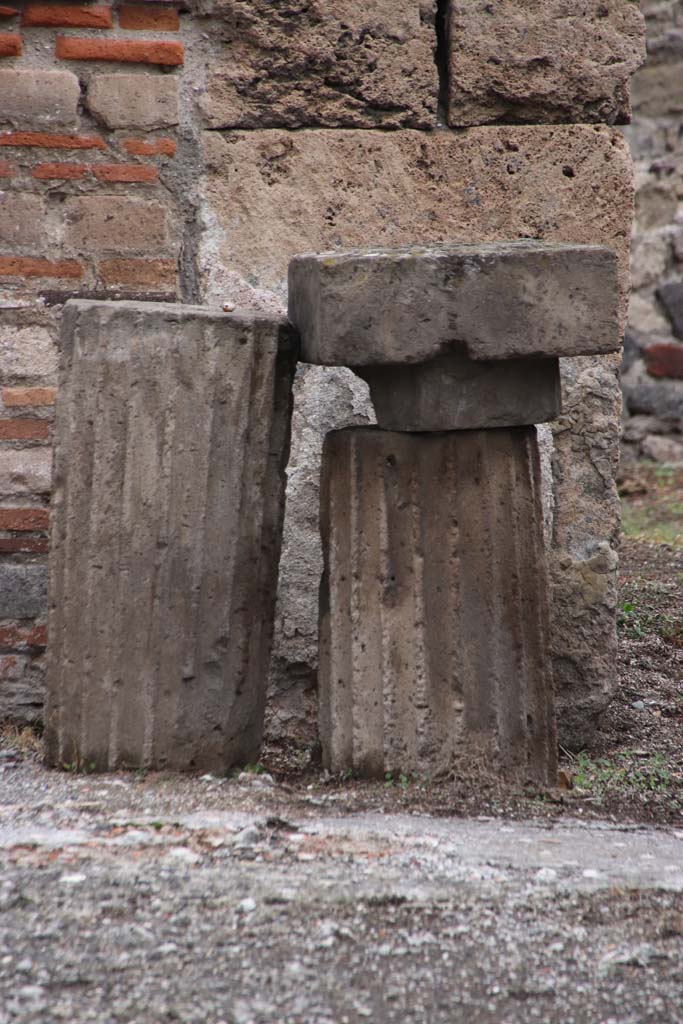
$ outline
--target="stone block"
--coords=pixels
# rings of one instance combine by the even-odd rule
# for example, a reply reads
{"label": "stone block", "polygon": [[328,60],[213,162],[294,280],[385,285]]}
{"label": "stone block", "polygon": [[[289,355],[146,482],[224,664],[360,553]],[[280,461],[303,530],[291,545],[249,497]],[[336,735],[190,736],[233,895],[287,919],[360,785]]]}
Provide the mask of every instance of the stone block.
{"label": "stone block", "polygon": [[638,234],[633,239],[631,254],[632,284],[634,289],[639,290],[658,283],[667,271],[671,258],[671,241],[669,229],[665,228]]}
{"label": "stone block", "polygon": [[321,530],[325,559],[320,612],[320,732],[325,766],[381,778],[385,772],[415,772],[432,775],[472,756],[487,759],[489,767],[552,783],[556,773],[556,744],[548,624],[548,580],[543,534],[539,463],[535,428],[415,435],[358,427],[331,433],[325,440],[321,494]]}
{"label": "stone block", "polygon": [[[629,291],[629,244],[633,203],[632,166],[620,132],[601,126],[482,127],[456,133],[306,131],[204,133],[206,173],[202,186],[205,227],[200,238],[199,261],[203,293],[208,301],[231,301],[264,309],[285,309],[287,264],[294,254],[375,244],[385,246],[527,238],[605,245],[617,252],[624,325]],[[295,432],[289,503],[301,509],[300,523],[287,534],[279,619],[283,626],[277,640],[278,673],[290,649],[297,674],[316,664],[315,624],[307,594],[316,592],[320,571],[320,550],[315,511],[321,433],[373,415],[360,387],[351,391],[346,370],[326,371],[322,391],[305,383],[310,373],[318,383],[323,375],[313,368],[302,372],[300,392],[309,402]],[[616,456],[619,388],[611,356],[594,357],[596,367],[605,364],[612,396],[604,410],[590,400],[591,375],[580,374],[575,385],[564,370],[576,409],[566,425],[554,466],[558,481],[565,475],[577,490],[569,509],[558,503],[553,512],[559,525],[572,516],[582,528],[581,553],[602,542],[616,543],[618,512],[611,466]],[[577,642],[572,671],[578,687],[597,696],[589,718],[576,715],[589,733],[596,704],[605,705],[616,683],[616,627],[607,634],[605,621],[591,635],[590,620],[574,628],[575,617],[584,615],[583,597],[568,582],[561,629],[570,647],[573,633]],[[579,557],[554,543],[552,561]],[[606,652],[597,663],[590,656],[590,640]],[[593,459],[601,448],[605,475],[595,471]],[[555,586],[557,602],[564,592],[561,573]],[[585,397],[590,414],[577,416]],[[297,635],[292,644],[284,633],[285,627]],[[590,486],[581,485],[581,466]],[[565,698],[571,707],[571,688]]]}
{"label": "stone block", "polygon": [[43,245],[45,241],[45,223],[42,197],[33,194],[14,192],[5,192],[0,194],[0,246],[21,247],[34,247]]}
{"label": "stone block", "polygon": [[656,462],[676,466],[683,466],[683,442],[679,439],[654,435],[647,435],[641,443],[641,453]]}
{"label": "stone block", "polygon": [[598,354],[618,351],[621,343],[617,309],[618,295],[616,257],[605,247],[569,245],[525,240],[521,241],[357,250],[298,255],[290,262],[288,278],[288,316],[301,335],[302,358],[310,363],[356,367],[425,363],[447,354],[465,352],[472,361],[493,361]]}
{"label": "stone block", "polygon": [[[525,238],[607,246],[617,252],[624,320],[629,289],[628,249],[633,205],[632,168],[628,151],[619,132],[601,125],[481,127],[461,133],[435,132],[262,131],[204,134],[206,228],[200,241],[200,264],[207,296],[265,309],[286,309],[287,269],[291,257],[300,253],[357,248],[369,244],[385,247],[453,242],[484,242]],[[308,183],[304,195],[299,182]]]}
{"label": "stone block", "polygon": [[371,5],[360,0],[323,0],[315,4],[282,7],[271,0],[220,0],[210,5],[212,36],[220,40],[201,105],[208,126],[262,128],[315,126],[368,128],[435,127],[438,84],[434,53],[436,46],[436,0],[376,0]]}
{"label": "stone block", "polygon": [[683,51],[678,61],[665,62],[650,60],[635,74],[632,85],[633,105],[635,113],[640,117],[662,118],[666,116],[679,116],[683,111]]}
{"label": "stone block", "polygon": [[0,322],[0,365],[2,365],[2,377],[4,382],[19,379],[46,378],[51,379],[57,370],[58,358],[57,346],[49,330],[40,325],[15,325]]}
{"label": "stone block", "polygon": [[50,490],[51,480],[52,454],[49,449],[10,449],[0,450],[0,495],[48,494]]}
{"label": "stone block", "polygon": [[505,121],[518,123],[589,122],[624,123],[630,119],[629,78],[645,59],[645,28],[637,4],[615,0],[538,0],[451,0],[447,17],[449,88],[448,122],[453,127]]}
{"label": "stone block", "polygon": [[80,91],[77,75],[66,71],[48,71],[34,68],[30,70],[0,70],[0,95],[2,99],[0,110],[0,123],[28,127],[72,124],[77,120]]}
{"label": "stone block", "polygon": [[98,303],[68,302],[63,315],[64,364],[56,415],[56,454],[51,531],[46,757],[49,763],[108,769],[122,766],[225,771],[233,764],[255,761],[259,754],[278,570],[295,346],[292,330],[281,318],[249,314],[229,316],[197,307],[126,302]]}
{"label": "stone block", "polygon": [[674,333],[677,338],[683,340],[683,280],[664,283],[657,290],[657,295],[669,319]]}
{"label": "stone block", "polygon": [[442,356],[417,366],[411,364],[357,368],[355,372],[368,383],[378,425],[387,430],[431,431],[476,429],[539,424],[555,419],[561,413],[561,387],[559,359],[513,359],[497,362],[471,360],[462,352]]}
{"label": "stone block", "polygon": [[116,73],[95,75],[90,79],[87,95],[87,107],[95,119],[110,129],[133,128],[158,128],[177,124],[179,119],[178,102],[178,79],[165,75]]}
{"label": "stone block", "polygon": [[44,675],[42,668],[41,659],[35,659],[15,654],[0,655],[0,721],[21,725],[37,725],[41,722],[44,699]]}
{"label": "stone block", "polygon": [[45,613],[47,606],[47,566],[40,564],[20,564],[0,563],[0,619],[12,619],[35,618]]}
{"label": "stone block", "polygon": [[636,361],[621,378],[624,400],[628,411],[631,415],[638,414],[679,419],[683,416],[683,390],[680,381],[653,377],[649,374],[643,361]]}
{"label": "stone block", "polygon": [[649,298],[643,295],[633,293],[630,298],[629,309],[629,326],[640,335],[654,334],[665,335],[670,332],[670,325],[658,308],[654,297]]}
{"label": "stone block", "polygon": [[66,201],[64,215],[64,241],[70,249],[80,252],[152,252],[165,249],[169,244],[167,212],[164,206],[157,202],[140,200],[121,196],[104,195],[75,197]]}

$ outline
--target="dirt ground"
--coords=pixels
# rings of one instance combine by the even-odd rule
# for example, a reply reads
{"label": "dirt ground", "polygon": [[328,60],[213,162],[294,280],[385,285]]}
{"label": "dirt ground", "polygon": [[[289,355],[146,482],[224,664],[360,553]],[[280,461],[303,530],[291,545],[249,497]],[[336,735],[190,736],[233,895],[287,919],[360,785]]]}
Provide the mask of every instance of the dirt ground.
{"label": "dirt ground", "polygon": [[371,783],[323,774],[310,750],[267,747],[260,764],[226,778],[138,772],[93,776],[43,770],[39,735],[9,728],[0,734],[0,1024],[362,1024],[460,1024],[683,1024],[683,540],[681,530],[683,472],[641,465],[622,476],[625,532],[620,573],[620,688],[591,750],[562,755],[562,785],[552,790],[522,789],[484,772],[435,780],[402,777]]}

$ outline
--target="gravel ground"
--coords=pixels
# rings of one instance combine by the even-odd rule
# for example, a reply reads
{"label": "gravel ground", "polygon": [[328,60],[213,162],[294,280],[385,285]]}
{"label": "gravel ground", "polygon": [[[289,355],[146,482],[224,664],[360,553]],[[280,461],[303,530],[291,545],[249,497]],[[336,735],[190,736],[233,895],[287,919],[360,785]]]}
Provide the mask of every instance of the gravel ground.
{"label": "gravel ground", "polygon": [[359,1022],[545,1022],[614,1024],[683,1022],[683,831],[581,822],[508,822],[387,813],[343,813],[336,793],[297,792],[260,774],[230,780],[135,776],[81,777],[44,771],[35,758],[5,750],[0,777],[0,1022],[95,1022],[214,1024],[355,1024]]}

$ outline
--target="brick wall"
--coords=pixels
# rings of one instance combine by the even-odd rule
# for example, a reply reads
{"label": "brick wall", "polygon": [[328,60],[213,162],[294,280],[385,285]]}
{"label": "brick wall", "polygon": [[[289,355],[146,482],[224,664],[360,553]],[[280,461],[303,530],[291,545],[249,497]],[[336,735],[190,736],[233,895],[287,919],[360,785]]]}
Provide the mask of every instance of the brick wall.
{"label": "brick wall", "polygon": [[184,46],[178,10],[168,3],[106,4],[7,3],[0,7],[0,711],[24,719],[39,717],[42,701],[42,657],[45,645],[46,559],[51,460],[50,433],[55,396],[58,322],[61,304],[70,295],[171,300],[192,297],[192,275],[182,271],[191,211],[188,196],[192,193],[177,165],[183,153],[186,164],[193,145],[182,132],[179,85],[184,63]]}

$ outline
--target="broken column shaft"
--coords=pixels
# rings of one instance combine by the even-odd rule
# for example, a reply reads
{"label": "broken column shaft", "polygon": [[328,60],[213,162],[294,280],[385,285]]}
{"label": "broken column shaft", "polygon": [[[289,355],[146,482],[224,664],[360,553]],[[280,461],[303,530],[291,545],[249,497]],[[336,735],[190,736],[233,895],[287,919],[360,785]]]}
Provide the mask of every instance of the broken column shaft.
{"label": "broken column shaft", "polygon": [[303,358],[314,363],[347,365],[368,381],[380,428],[353,428],[328,435],[323,456],[321,529],[326,566],[321,589],[319,690],[321,739],[326,767],[368,775],[413,771],[432,773],[472,755],[516,775],[552,783],[557,768],[549,625],[549,601],[535,425],[560,413],[558,357],[617,348],[615,258],[605,249],[524,242],[300,256],[290,264],[290,317],[302,335]]}
{"label": "broken column shaft", "polygon": [[50,765],[96,770],[143,767],[224,771],[234,763],[256,761],[260,748],[280,546],[292,381],[296,355],[293,332],[282,319],[250,315],[225,315],[194,307],[143,303],[71,301],[64,307],[62,336],[63,364],[55,427],[56,445],[51,533],[46,758]]}

